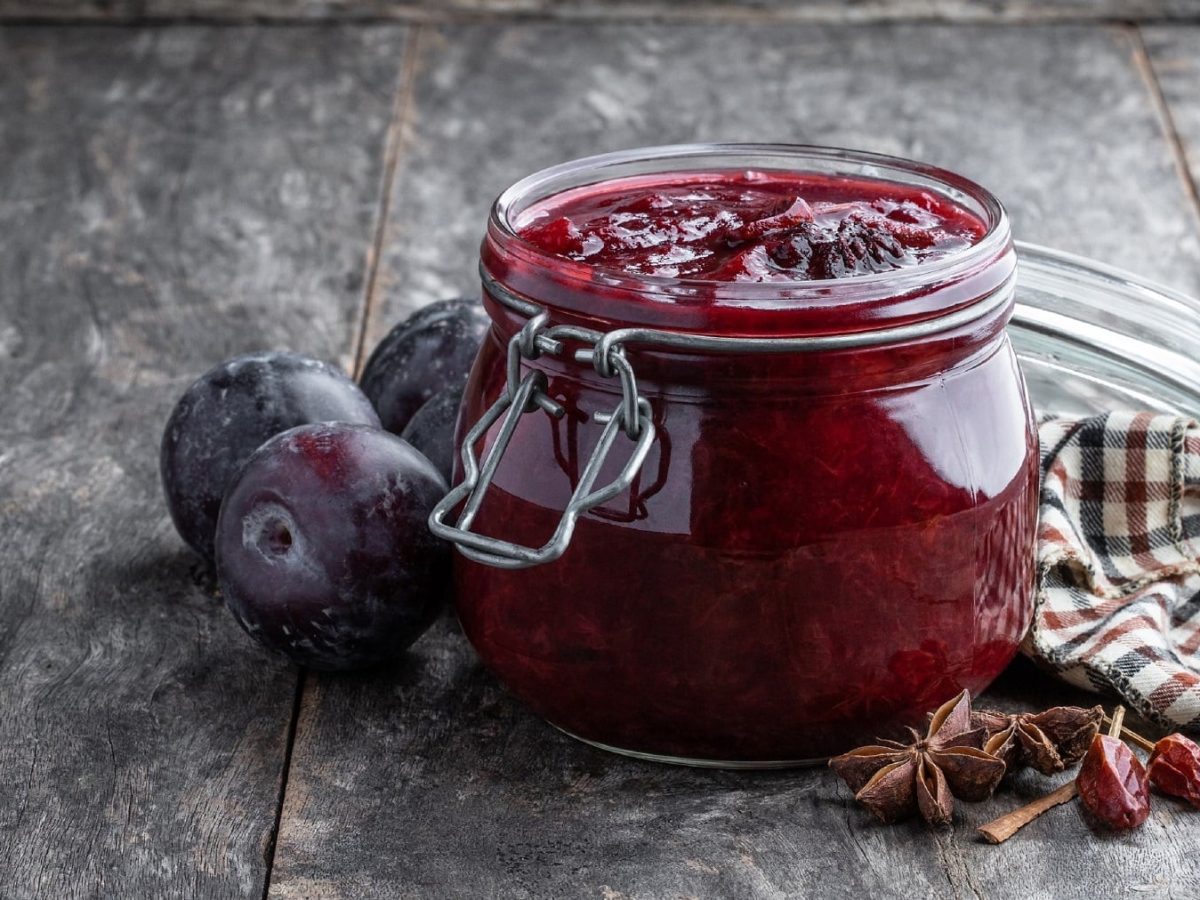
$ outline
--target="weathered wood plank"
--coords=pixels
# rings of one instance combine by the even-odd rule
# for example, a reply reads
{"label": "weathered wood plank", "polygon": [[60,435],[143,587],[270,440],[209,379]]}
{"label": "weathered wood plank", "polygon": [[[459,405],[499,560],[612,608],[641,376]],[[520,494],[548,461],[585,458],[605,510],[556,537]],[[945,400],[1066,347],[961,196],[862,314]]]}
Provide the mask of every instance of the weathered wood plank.
{"label": "weathered wood plank", "polygon": [[27,18],[50,21],[89,20],[126,21],[191,18],[241,22],[263,19],[300,20],[325,19],[400,19],[425,20],[466,15],[534,15],[560,18],[613,19],[734,20],[748,17],[807,22],[879,22],[919,18],[959,22],[1097,20],[1186,20],[1200,17],[1200,2],[1193,0],[951,0],[693,0],[432,0],[0,0],[0,17]]}
{"label": "weathered wood plank", "polygon": [[0,514],[0,897],[258,897],[263,888],[298,675],[243,635],[170,525],[157,482],[157,440],[172,403],[189,380],[221,357],[255,348],[285,346],[347,362],[353,352],[380,183],[382,147],[396,87],[404,28],[0,29]]}
{"label": "weathered wood plank", "polygon": [[[397,178],[371,333],[377,338],[396,317],[430,300],[474,288],[476,250],[488,204],[500,188],[538,166],[586,153],[653,142],[717,139],[809,141],[857,146],[926,158],[964,171],[991,186],[1009,203],[1019,235],[1142,269],[1194,291],[1200,287],[1200,251],[1188,199],[1174,174],[1171,153],[1135,62],[1130,32],[1105,28],[568,27],[527,24],[502,28],[478,26],[426,32],[418,47],[416,95]],[[613,896],[1030,897],[1094,898],[1136,888],[1152,896],[1200,883],[1200,864],[1187,846],[1200,838],[1200,819],[1163,804],[1146,830],[1129,839],[1094,838],[1073,808],[1057,810],[1002,849],[974,843],[972,828],[1042,789],[1038,778],[1024,777],[1003,801],[966,808],[956,829],[932,836],[916,825],[890,829],[872,824],[825,771],[742,775],[679,770],[621,760],[573,743],[523,710],[480,668],[452,623],[443,621],[393,674],[349,679],[313,678],[303,701],[271,888],[277,897]],[[998,691],[1007,702],[1034,705],[1065,695],[1053,681],[1024,670]]]}

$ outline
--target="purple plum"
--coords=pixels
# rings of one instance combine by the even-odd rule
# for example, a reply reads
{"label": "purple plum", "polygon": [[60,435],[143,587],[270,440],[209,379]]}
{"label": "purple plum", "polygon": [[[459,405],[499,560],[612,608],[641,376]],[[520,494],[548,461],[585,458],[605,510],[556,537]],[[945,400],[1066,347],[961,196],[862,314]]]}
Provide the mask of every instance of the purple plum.
{"label": "purple plum", "polygon": [[456,451],[455,442],[455,429],[464,386],[460,384],[440,391],[428,400],[409,421],[400,436],[411,444],[428,458],[447,481],[451,480]]}
{"label": "purple plum", "polygon": [[426,518],[447,487],[430,462],[402,439],[383,431],[359,425],[319,424],[299,427],[275,436],[254,453],[232,485],[221,508],[216,541],[217,574],[226,603],[244,629],[266,647],[284,653],[300,665],[325,671],[373,666],[398,657],[434,620],[448,595],[450,548],[429,531]]}
{"label": "purple plum", "polygon": [[164,430],[160,448],[160,473],[169,511],[181,538],[210,563],[213,558],[213,540],[221,501],[228,486],[250,455],[270,437],[301,424],[336,421],[379,426],[379,419],[368,399],[348,375],[329,363],[289,352],[268,352],[235,357],[212,368],[193,383],[177,403]]}
{"label": "purple plum", "polygon": [[478,301],[460,298],[440,301],[427,305],[393,328],[374,349],[359,380],[363,390],[373,403],[385,429],[399,435],[414,415],[435,393],[464,383],[490,322],[482,304]]}

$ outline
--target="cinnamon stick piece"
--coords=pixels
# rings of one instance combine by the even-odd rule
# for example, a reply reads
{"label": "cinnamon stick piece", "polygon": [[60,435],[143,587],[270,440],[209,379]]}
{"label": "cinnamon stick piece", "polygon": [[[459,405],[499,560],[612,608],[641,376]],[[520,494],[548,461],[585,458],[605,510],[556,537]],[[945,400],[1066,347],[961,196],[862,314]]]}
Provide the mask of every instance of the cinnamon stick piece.
{"label": "cinnamon stick piece", "polygon": [[[1122,725],[1121,730],[1121,737],[1148,752],[1153,752],[1156,746],[1156,744],[1143,736]],[[1111,725],[1112,719],[1105,714],[1104,719],[1105,724]]]}
{"label": "cinnamon stick piece", "polygon": [[1078,794],[1074,779],[1071,782],[1018,809],[981,826],[977,829],[988,843],[999,844],[1013,836],[1016,832],[1048,810],[1071,800]]}
{"label": "cinnamon stick piece", "polygon": [[1125,709],[1122,705],[1118,705],[1114,710],[1111,717],[1105,717],[1110,727],[1109,732],[1109,737],[1117,737],[1121,734],[1125,713]]}

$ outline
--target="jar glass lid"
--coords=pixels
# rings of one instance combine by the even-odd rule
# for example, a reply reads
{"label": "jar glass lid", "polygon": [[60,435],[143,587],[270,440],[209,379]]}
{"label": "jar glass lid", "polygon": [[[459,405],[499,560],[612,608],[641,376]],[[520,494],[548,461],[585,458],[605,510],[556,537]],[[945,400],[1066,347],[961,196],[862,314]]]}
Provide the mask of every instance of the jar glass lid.
{"label": "jar glass lid", "polygon": [[1015,314],[1008,328],[1038,414],[1089,415],[1116,409],[1148,410],[1200,418],[1200,301],[1110,266],[1039,246],[1017,242],[1018,268]]}

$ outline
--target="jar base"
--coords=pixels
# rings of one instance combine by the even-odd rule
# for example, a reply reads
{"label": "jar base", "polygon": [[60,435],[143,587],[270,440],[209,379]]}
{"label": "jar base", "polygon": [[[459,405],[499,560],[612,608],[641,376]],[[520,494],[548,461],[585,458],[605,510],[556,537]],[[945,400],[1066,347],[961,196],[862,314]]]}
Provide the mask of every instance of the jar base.
{"label": "jar base", "polygon": [[598,749],[619,755],[643,761],[696,768],[734,770],[759,770],[809,767],[827,764],[829,757],[789,760],[728,760],[691,758],[666,755],[617,747],[583,737],[563,727],[550,723],[557,729],[571,738]]}

